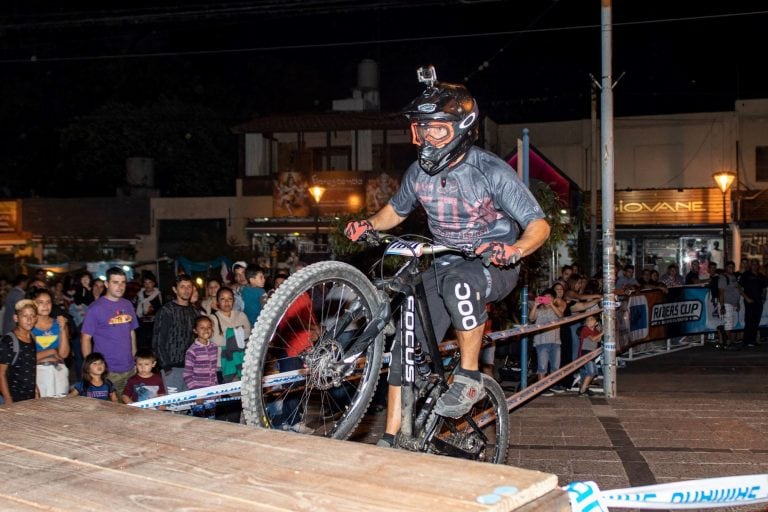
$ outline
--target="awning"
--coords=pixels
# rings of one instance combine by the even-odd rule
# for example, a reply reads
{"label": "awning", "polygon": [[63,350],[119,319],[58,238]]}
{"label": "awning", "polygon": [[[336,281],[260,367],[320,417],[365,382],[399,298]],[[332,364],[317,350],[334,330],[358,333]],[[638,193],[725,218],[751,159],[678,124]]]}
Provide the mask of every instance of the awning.
{"label": "awning", "polygon": [[[549,160],[534,146],[530,144],[529,159],[529,177],[547,183],[564,203],[570,206],[572,205],[571,194],[580,190],[577,184],[566,175],[553,163]],[[516,149],[511,155],[506,158],[507,163],[515,169],[517,169],[517,165],[518,155]]]}
{"label": "awning", "polygon": [[269,234],[284,235],[290,235],[295,233],[299,235],[313,235],[319,228],[319,232],[325,234],[330,233],[332,229],[328,221],[322,219],[316,224],[314,220],[302,219],[290,220],[280,219],[268,220],[253,220],[249,222],[245,229],[247,233],[252,235],[256,234],[265,235]]}

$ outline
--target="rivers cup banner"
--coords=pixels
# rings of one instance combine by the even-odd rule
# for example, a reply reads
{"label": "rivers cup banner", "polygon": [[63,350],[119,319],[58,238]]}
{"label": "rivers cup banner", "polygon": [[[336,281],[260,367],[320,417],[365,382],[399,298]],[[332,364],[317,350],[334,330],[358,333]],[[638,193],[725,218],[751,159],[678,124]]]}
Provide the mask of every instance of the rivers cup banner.
{"label": "rivers cup banner", "polygon": [[[622,298],[617,317],[620,347],[620,352],[641,343],[675,337],[715,332],[723,323],[718,302],[712,298],[709,288],[705,285],[689,285],[669,288],[666,292],[657,289],[640,291]],[[736,314],[734,330],[743,330],[745,325],[744,320],[744,303],[742,298],[741,303]],[[763,306],[760,327],[768,327],[768,302]]]}

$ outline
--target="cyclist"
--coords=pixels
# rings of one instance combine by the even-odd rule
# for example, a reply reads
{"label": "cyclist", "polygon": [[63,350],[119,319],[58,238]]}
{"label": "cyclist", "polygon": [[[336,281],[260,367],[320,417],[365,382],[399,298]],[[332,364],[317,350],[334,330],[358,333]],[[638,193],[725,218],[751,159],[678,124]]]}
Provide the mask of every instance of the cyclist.
{"label": "cyclist", "polygon": [[[436,258],[433,268],[424,273],[424,284],[436,336],[441,340],[451,323],[455,329],[461,354],[460,366],[448,391],[439,399],[435,411],[442,416],[457,418],[468,412],[474,403],[485,395],[479,370],[479,357],[486,318],[486,304],[503,299],[516,285],[519,272],[519,260],[535,251],[548,237],[550,229],[540,205],[507,163],[495,155],[473,145],[478,136],[479,114],[477,103],[464,86],[436,81],[433,67],[419,69],[419,80],[427,85],[425,91],[405,107],[403,114],[411,121],[413,143],[418,146],[418,160],[409,166],[396,193],[384,207],[367,219],[348,222],[344,234],[354,242],[370,230],[388,230],[400,224],[420,203],[427,213],[428,224],[436,243],[469,249],[477,254],[489,254],[491,265],[486,266],[481,258],[449,254]],[[385,444],[390,444],[400,425],[400,393],[401,377],[400,358],[394,348],[389,377],[388,408]]]}

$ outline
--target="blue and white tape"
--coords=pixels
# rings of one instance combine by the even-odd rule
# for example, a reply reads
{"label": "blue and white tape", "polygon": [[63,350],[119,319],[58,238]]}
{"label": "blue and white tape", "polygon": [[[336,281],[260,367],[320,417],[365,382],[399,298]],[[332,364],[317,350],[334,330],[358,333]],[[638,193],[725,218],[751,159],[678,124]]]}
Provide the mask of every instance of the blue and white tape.
{"label": "blue and white tape", "polygon": [[234,394],[239,394],[241,390],[241,384],[238,380],[237,382],[228,383],[171,394],[158,397],[138,402],[131,403],[132,406],[140,408],[155,408],[161,406],[171,406],[180,404],[186,402],[209,399],[225,395]]}
{"label": "blue and white tape", "polygon": [[574,482],[562,488],[568,492],[572,511],[577,512],[592,512],[607,511],[611,508],[640,508],[648,510],[663,509],[674,510],[715,508],[768,503],[768,474],[758,474],[685,481],[607,491],[600,491],[595,482]]}

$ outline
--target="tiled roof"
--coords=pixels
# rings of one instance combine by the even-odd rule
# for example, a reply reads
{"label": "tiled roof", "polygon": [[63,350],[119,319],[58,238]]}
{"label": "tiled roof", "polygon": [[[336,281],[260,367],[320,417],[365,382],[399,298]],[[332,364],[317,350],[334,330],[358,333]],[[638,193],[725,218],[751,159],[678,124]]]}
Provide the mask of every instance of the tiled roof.
{"label": "tiled roof", "polygon": [[141,198],[111,197],[107,198],[81,198],[73,199],[51,198],[31,198],[22,200],[22,230],[46,237],[67,237],[120,239],[135,238],[139,235],[150,233],[150,198]]}
{"label": "tiled roof", "polygon": [[386,129],[408,129],[409,123],[403,114],[365,111],[359,112],[331,112],[304,114],[276,115],[256,118],[231,128],[233,133],[276,133],[299,132],[323,132],[344,130],[369,129],[377,130]]}

